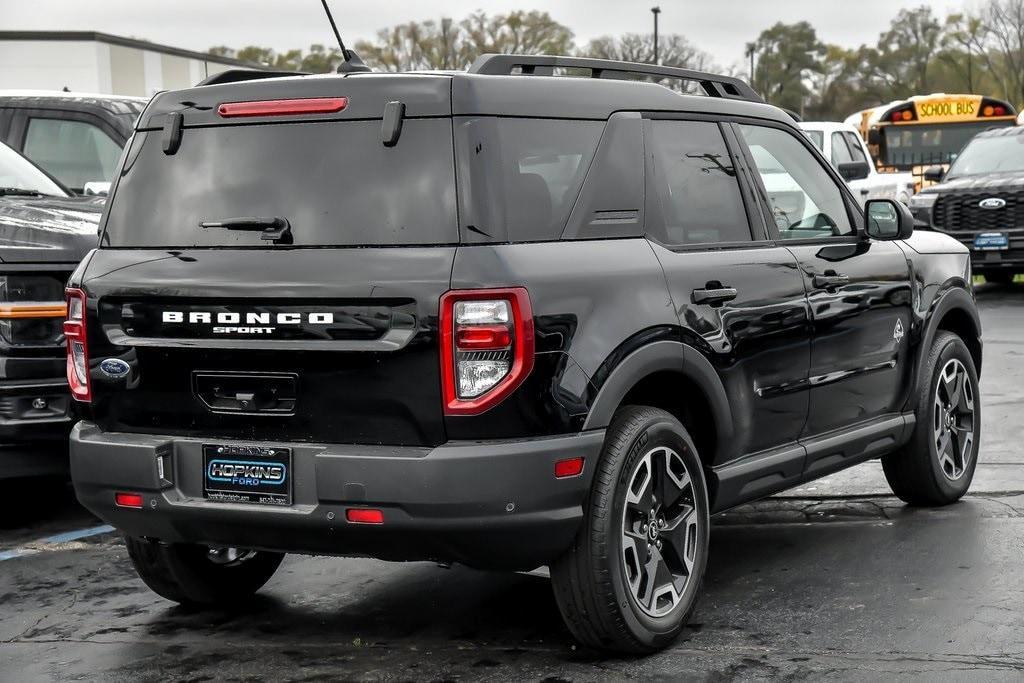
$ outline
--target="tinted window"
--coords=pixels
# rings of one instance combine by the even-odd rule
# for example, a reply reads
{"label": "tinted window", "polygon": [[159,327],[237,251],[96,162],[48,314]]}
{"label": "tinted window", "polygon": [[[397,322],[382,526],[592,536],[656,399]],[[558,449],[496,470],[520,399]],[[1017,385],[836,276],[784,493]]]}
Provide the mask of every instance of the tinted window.
{"label": "tinted window", "polygon": [[990,173],[1019,172],[1024,171],[1024,135],[1001,136],[994,137],[978,137],[968,144],[949,170],[948,177]]}
{"label": "tinted window", "polygon": [[669,245],[747,241],[752,238],[733,163],[718,125],[712,122],[655,120],[651,122],[650,152],[653,159],[653,182],[664,222],[663,228],[652,220],[648,232],[653,239]]}
{"label": "tinted window", "polygon": [[66,196],[65,192],[44,173],[37,168],[28,160],[4,144],[0,142],[0,187],[35,192],[46,195]]}
{"label": "tinted window", "polygon": [[22,151],[25,155],[70,188],[81,190],[88,181],[110,181],[121,152],[121,146],[95,125],[82,121],[41,118],[30,118]]}
{"label": "tinted window", "polygon": [[841,133],[836,132],[831,134],[831,160],[834,166],[838,167],[840,163],[848,163],[853,161],[851,154]]}
{"label": "tinted window", "polygon": [[561,235],[592,159],[605,123],[593,121],[518,119],[481,117],[457,120],[456,126],[463,233],[468,241],[538,241],[558,239]]}
{"label": "tinted window", "polygon": [[138,134],[144,139],[136,156],[134,144],[110,206],[105,236],[112,246],[263,246],[258,233],[199,227],[199,223],[235,217],[283,217],[290,222],[296,245],[398,245],[457,243],[451,120],[447,119],[406,120],[398,144],[388,148],[381,143],[381,121],[362,121],[185,128],[179,150],[173,155],[163,154],[159,131]]}
{"label": "tinted window", "polygon": [[762,126],[740,125],[742,134],[748,145],[767,193],[767,199],[782,239],[795,239],[850,235],[853,231],[840,189],[814,156],[797,138],[782,130]]}
{"label": "tinted window", "polygon": [[853,160],[857,162],[869,162],[869,161],[863,149],[860,138],[856,133],[850,132],[844,132],[843,135],[846,138]]}

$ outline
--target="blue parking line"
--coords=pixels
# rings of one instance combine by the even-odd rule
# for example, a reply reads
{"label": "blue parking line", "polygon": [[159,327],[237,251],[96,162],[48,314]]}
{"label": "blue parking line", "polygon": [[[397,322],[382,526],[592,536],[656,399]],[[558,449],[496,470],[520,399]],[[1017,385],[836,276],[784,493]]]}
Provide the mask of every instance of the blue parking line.
{"label": "blue parking line", "polygon": [[80,539],[102,534],[113,532],[114,527],[107,525],[76,530],[55,535],[34,541],[8,551],[0,552],[0,562],[11,559],[40,552],[45,549],[38,546],[53,545],[71,542]]}
{"label": "blue parking line", "polygon": [[114,531],[114,527],[107,525],[103,525],[95,527],[89,528],[63,533],[42,539],[38,543],[65,543],[80,539]]}

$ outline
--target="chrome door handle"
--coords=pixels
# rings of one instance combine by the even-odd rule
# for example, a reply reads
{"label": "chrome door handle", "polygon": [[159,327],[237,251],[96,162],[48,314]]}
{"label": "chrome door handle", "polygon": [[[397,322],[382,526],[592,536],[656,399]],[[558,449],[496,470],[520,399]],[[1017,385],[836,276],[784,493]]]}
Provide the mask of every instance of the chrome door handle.
{"label": "chrome door handle", "polygon": [[692,291],[691,298],[692,303],[697,304],[720,304],[735,299],[739,293],[735,288],[729,287],[720,287],[718,288],[712,288],[696,289]]}
{"label": "chrome door handle", "polygon": [[844,285],[849,284],[850,280],[849,276],[832,273],[821,275],[814,275],[813,280],[814,286],[818,288],[832,288]]}

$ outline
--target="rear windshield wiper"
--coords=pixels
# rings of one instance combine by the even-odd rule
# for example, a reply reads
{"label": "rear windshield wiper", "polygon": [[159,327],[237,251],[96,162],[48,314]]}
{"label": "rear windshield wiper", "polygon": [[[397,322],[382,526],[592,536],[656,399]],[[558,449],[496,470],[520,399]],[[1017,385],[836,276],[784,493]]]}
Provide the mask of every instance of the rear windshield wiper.
{"label": "rear windshield wiper", "polygon": [[280,217],[235,217],[214,221],[205,221],[198,224],[202,228],[217,228],[229,230],[254,231],[261,231],[261,240],[268,240],[276,243],[291,244],[292,240],[291,226],[287,219]]}

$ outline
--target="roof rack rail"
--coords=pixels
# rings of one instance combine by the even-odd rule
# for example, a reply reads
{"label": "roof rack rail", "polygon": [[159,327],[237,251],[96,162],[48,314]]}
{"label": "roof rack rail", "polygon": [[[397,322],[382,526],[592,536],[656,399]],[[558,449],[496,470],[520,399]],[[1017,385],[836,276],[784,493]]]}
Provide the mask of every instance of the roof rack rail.
{"label": "roof rack rail", "polygon": [[604,59],[541,55],[485,54],[477,58],[469,68],[468,73],[491,75],[513,75],[513,71],[518,68],[523,75],[553,75],[555,67],[590,70],[592,78],[622,78],[627,74],[663,77],[697,82],[708,96],[761,102],[765,101],[745,82],[733,77],[667,66]]}
{"label": "roof rack rail", "polygon": [[198,83],[197,86],[204,86],[255,80],[295,76],[310,75],[306,72],[267,70],[229,69],[210,76]]}

